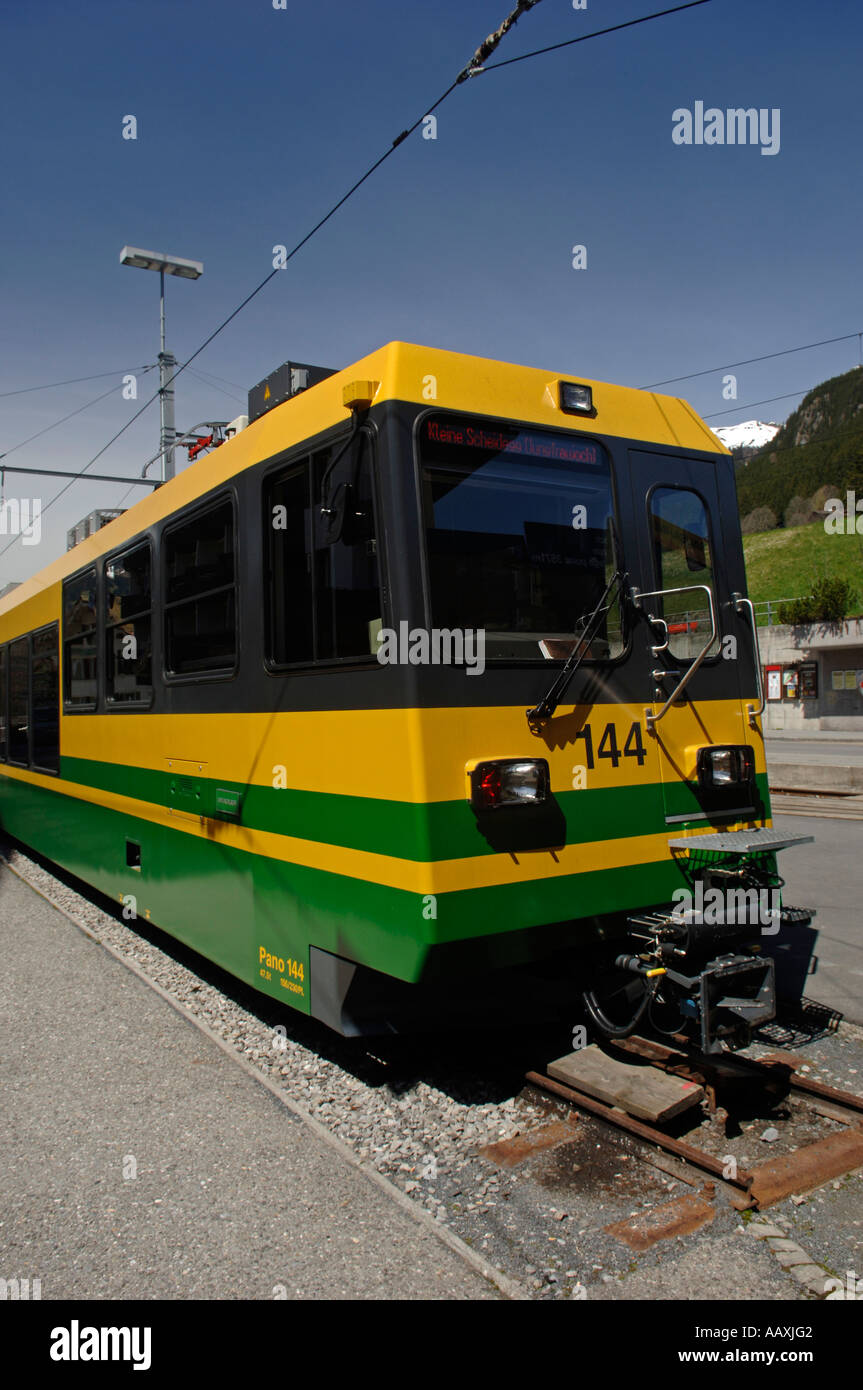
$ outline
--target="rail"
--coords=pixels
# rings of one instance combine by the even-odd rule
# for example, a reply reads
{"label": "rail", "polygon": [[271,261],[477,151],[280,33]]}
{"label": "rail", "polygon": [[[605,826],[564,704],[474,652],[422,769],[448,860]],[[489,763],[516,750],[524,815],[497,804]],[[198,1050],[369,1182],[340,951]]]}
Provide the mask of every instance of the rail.
{"label": "rail", "polygon": [[682,1168],[677,1175],[694,1186],[700,1185],[699,1171],[724,1190],[737,1210],[764,1209],[797,1191],[810,1190],[859,1167],[863,1158],[863,1097],[833,1088],[798,1073],[796,1060],[773,1056],[758,1061],[735,1054],[709,1056],[635,1036],[606,1046],[611,1055],[638,1065],[652,1067],[704,1087],[708,1111],[715,1114],[720,1101],[729,1102],[735,1085],[762,1085],[765,1099],[771,1095],[775,1101],[792,1096],[805,1109],[842,1126],[820,1139],[803,1144],[748,1171],[727,1167],[727,1163],[654,1125],[637,1119],[618,1106],[607,1104],[569,1084],[564,1084],[534,1069],[525,1074],[526,1083],[583,1112],[675,1157],[695,1172],[689,1179]]}
{"label": "rail", "polygon": [[[797,596],[782,598],[774,598],[753,603],[757,627],[779,625],[779,609],[783,604],[810,598],[810,595]],[[674,615],[675,621],[681,623],[696,623],[703,616],[704,610],[687,610]]]}

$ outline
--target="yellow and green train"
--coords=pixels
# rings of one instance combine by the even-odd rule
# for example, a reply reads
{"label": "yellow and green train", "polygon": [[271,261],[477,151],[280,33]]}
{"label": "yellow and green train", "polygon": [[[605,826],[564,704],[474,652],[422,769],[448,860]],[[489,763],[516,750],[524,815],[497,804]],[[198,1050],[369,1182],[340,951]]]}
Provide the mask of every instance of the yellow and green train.
{"label": "yellow and green train", "polygon": [[713,929],[674,909],[699,881],[762,889],[777,882],[760,718],[760,669],[745,576],[731,457],[684,400],[396,341],[342,371],[293,375],[312,384],[271,407],[232,437],[0,601],[0,814],[3,830],[270,996],[349,1034],[401,1026],[429,1000],[474,994],[560,958],[575,964],[595,1026],[613,1035],[656,1007],[695,1029],[705,1047],[736,1038],[773,1009],[772,972],[753,913]]}

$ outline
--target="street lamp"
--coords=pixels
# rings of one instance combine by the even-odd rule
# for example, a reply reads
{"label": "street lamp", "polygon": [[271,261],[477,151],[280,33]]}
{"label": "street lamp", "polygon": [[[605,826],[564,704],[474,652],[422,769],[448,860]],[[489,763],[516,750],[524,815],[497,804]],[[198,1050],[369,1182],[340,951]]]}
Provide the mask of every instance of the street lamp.
{"label": "street lamp", "polygon": [[166,481],[174,476],[174,392],[172,386],[167,386],[177,361],[172,354],[166,353],[165,336],[165,297],[164,278],[167,274],[189,279],[198,279],[203,272],[203,263],[179,257],[172,257],[125,245],[120,254],[120,264],[160,272],[160,351],[159,355],[160,395],[160,448],[162,460],[162,480]]}

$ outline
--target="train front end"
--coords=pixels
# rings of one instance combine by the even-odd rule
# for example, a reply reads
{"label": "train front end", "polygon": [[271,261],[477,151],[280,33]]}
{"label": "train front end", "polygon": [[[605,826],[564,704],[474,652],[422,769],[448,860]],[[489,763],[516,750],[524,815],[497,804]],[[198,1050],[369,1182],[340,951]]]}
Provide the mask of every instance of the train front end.
{"label": "train front end", "polygon": [[[536,978],[572,981],[597,1032],[614,1037],[645,1027],[688,1032],[704,1052],[743,1044],[776,1010],[772,944],[790,928],[774,856],[792,840],[771,830],[761,713],[761,681],[753,609],[748,602],[731,458],[685,401],[404,344],[390,345],[378,409],[380,530],[385,538],[386,604],[372,635],[379,663],[391,668],[406,800],[417,828],[413,904],[399,910],[400,970],[379,959],[374,966],[413,984],[477,1000],[499,980],[527,1000]],[[341,989],[338,1025],[357,1029],[378,1009],[359,972]]]}

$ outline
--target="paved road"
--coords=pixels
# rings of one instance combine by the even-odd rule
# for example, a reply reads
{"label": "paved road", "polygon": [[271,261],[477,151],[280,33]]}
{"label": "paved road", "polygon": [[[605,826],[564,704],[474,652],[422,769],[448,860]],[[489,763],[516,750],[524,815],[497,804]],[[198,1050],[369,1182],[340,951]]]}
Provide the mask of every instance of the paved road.
{"label": "paved road", "polygon": [[840,1011],[852,1022],[863,1023],[863,826],[860,821],[778,814],[773,821],[776,827],[794,834],[814,835],[816,843],[782,850],[778,860],[780,872],[787,882],[783,897],[789,904],[816,907],[819,914],[813,923],[820,933],[815,950],[819,960],[817,972],[807,983],[806,996]]}
{"label": "paved road", "polygon": [[490,1299],[500,1293],[380,1186],[376,1185],[154,991],[4,868],[0,870],[0,1015],[4,1021],[0,1064],[0,1278],[41,1278],[43,1299],[328,1299]]}

